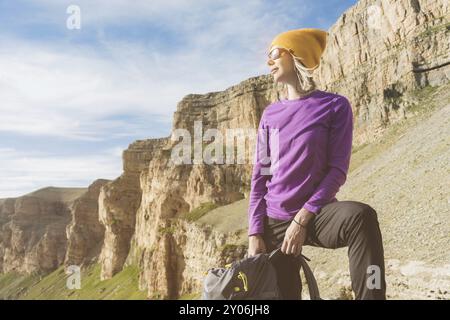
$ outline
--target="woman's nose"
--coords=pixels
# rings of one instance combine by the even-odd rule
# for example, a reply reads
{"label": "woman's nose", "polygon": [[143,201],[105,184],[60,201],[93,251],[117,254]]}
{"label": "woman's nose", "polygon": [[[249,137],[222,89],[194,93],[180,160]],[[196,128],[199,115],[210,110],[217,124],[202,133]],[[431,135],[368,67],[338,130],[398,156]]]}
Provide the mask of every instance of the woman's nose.
{"label": "woman's nose", "polygon": [[270,66],[274,64],[274,61],[272,59],[268,59],[267,64]]}

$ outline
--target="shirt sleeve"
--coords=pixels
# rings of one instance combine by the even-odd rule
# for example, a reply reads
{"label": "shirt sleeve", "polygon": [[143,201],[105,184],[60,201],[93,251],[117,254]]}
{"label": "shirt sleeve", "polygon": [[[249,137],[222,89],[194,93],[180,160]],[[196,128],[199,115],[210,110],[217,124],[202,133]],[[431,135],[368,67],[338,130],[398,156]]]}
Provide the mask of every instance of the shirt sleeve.
{"label": "shirt sleeve", "polygon": [[248,236],[256,234],[263,234],[264,230],[264,217],[267,213],[266,208],[267,210],[266,201],[264,198],[267,192],[266,182],[271,178],[270,165],[269,128],[265,121],[265,113],[264,111],[259,124],[257,135],[257,139],[254,156],[254,162],[251,183],[251,188],[248,212],[248,221],[249,223]]}
{"label": "shirt sleeve", "polygon": [[341,96],[337,98],[332,109],[331,123],[330,127],[328,145],[328,172],[303,207],[309,211],[318,214],[323,206],[330,202],[336,201],[335,196],[346,180],[350,161],[352,144],[353,128],[353,115],[350,103],[346,97]]}

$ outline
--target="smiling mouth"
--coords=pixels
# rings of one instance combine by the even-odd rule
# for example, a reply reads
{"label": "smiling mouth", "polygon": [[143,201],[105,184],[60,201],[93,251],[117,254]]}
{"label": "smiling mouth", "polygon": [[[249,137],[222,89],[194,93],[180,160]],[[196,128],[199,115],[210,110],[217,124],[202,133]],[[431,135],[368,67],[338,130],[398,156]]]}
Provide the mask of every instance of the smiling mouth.
{"label": "smiling mouth", "polygon": [[278,69],[277,67],[275,70],[274,68],[271,72],[271,74],[274,74]]}

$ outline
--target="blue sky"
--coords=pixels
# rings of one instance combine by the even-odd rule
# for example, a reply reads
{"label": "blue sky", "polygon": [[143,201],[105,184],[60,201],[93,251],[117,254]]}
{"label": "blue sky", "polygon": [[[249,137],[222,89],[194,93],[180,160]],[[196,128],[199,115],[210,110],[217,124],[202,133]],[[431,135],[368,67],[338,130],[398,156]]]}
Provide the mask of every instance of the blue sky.
{"label": "blue sky", "polygon": [[[172,0],[100,0],[66,1],[62,0],[18,1],[0,0],[0,198],[19,196],[46,186],[69,187],[86,187],[97,178],[114,179],[122,173],[121,153],[135,140],[169,136],[177,103],[186,95],[192,93],[202,94],[225,89],[251,77],[269,73],[265,58],[265,51],[272,38],[281,32],[292,29],[310,27],[328,30],[343,12],[355,4],[357,0],[238,1]],[[81,10],[81,30],[71,30],[66,27],[68,5],[77,5]]]}

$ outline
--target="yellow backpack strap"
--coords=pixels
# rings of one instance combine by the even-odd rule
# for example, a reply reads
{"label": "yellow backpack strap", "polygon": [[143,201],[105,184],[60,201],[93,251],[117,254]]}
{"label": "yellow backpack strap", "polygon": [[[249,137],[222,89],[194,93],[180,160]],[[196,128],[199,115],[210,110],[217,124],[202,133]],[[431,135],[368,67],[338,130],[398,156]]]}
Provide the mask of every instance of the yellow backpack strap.
{"label": "yellow backpack strap", "polygon": [[247,277],[245,273],[241,271],[239,271],[238,278],[242,280],[243,282],[244,290],[247,291],[248,291],[248,281]]}

